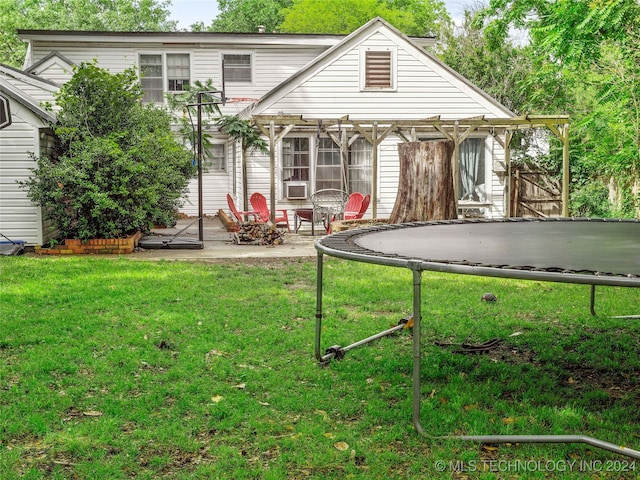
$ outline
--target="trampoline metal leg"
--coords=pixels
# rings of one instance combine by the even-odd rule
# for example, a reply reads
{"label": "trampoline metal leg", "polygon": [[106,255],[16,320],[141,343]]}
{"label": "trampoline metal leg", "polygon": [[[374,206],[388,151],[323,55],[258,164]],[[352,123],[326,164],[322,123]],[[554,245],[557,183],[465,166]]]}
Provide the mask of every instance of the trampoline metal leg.
{"label": "trampoline metal leg", "polygon": [[414,269],[413,272],[413,317],[414,321],[413,326],[413,400],[412,417],[414,426],[417,432],[422,435],[426,434],[421,424],[420,417],[421,395],[421,301],[421,286],[422,274],[420,270]]}
{"label": "trampoline metal leg", "polygon": [[318,362],[324,363],[332,357],[324,358],[321,352],[321,347],[322,313],[323,278],[323,254],[318,251],[317,260],[317,269],[316,292],[316,311],[315,318],[316,316],[315,329],[315,356]]}
{"label": "trampoline metal leg", "polygon": [[321,348],[322,322],[322,292],[323,270],[323,257],[321,253],[318,253],[317,261],[316,312],[315,335],[315,356],[318,362],[322,363],[326,363],[334,358],[341,359],[347,351],[369,343],[381,338],[388,336],[403,329],[407,328],[406,323],[408,319],[403,319],[398,325],[358,341],[345,347],[335,346],[330,347],[323,355]]}
{"label": "trampoline metal leg", "polygon": [[[581,435],[488,435],[466,436],[433,436],[425,432],[420,420],[421,383],[421,273],[417,268],[413,273],[413,286],[414,290],[413,305],[413,313],[414,319],[413,334],[413,422],[415,430],[421,435],[436,439],[447,440],[457,440],[496,444],[503,443],[582,443],[636,459],[640,459],[640,451]],[[595,290],[595,286],[592,286],[592,302]]]}
{"label": "trampoline metal leg", "polygon": [[[590,312],[592,316],[596,316],[595,307],[595,303],[596,285],[591,285],[590,294]],[[640,315],[623,315],[621,316],[613,316],[608,318],[621,319],[636,319],[640,318]]]}

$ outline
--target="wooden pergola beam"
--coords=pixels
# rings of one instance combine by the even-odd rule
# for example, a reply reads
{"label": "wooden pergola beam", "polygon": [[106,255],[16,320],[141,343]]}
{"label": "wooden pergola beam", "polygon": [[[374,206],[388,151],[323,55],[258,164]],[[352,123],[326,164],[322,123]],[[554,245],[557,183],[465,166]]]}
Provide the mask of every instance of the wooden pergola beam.
{"label": "wooden pergola beam", "polygon": [[[340,131],[345,137],[348,130],[356,132],[372,144],[372,213],[376,217],[377,191],[377,170],[378,164],[377,147],[390,133],[395,133],[405,142],[409,141],[403,131],[409,131],[411,141],[415,141],[421,133],[438,133],[455,142],[453,159],[456,173],[460,145],[469,135],[475,131],[492,135],[505,150],[505,161],[507,169],[507,181],[510,181],[510,151],[509,146],[513,133],[518,130],[538,128],[548,128],[563,144],[562,196],[563,208],[563,216],[568,216],[569,180],[569,115],[528,115],[506,118],[487,118],[483,115],[460,119],[442,119],[440,115],[417,119],[355,119],[347,115],[337,118],[307,118],[301,115],[254,115],[251,120],[270,140],[271,194],[272,211],[275,209],[275,145],[288,133],[295,128],[313,131],[320,129],[340,145],[343,158],[346,153],[342,151],[345,147],[336,135]],[[511,216],[510,186],[505,184],[505,216]],[[505,135],[505,140],[500,139],[500,135]]]}

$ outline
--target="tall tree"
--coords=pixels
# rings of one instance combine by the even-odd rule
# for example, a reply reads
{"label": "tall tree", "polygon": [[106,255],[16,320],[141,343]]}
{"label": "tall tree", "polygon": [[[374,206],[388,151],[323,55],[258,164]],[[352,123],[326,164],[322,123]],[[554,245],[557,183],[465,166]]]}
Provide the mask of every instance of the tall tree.
{"label": "tall tree", "polygon": [[284,20],[280,26],[280,31],[295,33],[313,33],[346,34],[350,33],[374,17],[379,16],[383,18],[407,35],[424,36],[434,34],[451,21],[442,0],[325,0],[321,2],[314,0],[293,0],[293,4],[284,11]]}
{"label": "tall tree", "polygon": [[[636,0],[565,0],[554,2],[538,0],[492,0],[476,21],[485,27],[485,33],[491,45],[498,45],[513,26],[527,29],[530,34],[533,60],[537,67],[522,84],[524,88],[531,88],[529,107],[538,113],[566,113],[572,116],[571,154],[572,158],[572,209],[574,214],[586,215],[608,213],[614,215],[640,215],[640,52],[640,3]],[[604,205],[609,197],[616,199],[610,206]],[[533,88],[543,84],[547,89]]]}
{"label": "tall tree", "polygon": [[278,26],[283,20],[283,10],[292,4],[292,0],[218,0],[219,14],[207,30],[217,32],[258,32],[258,28],[262,26],[268,33],[276,30]]}
{"label": "tall tree", "polygon": [[169,6],[172,0],[67,0],[63,1],[53,0],[0,0],[0,62],[18,67],[22,65],[27,46],[17,37],[17,29],[35,29],[105,31],[169,31],[177,29],[177,22],[169,20]]}
{"label": "tall tree", "polygon": [[518,114],[526,113],[525,106],[528,101],[528,90],[520,88],[522,83],[531,73],[533,68],[531,58],[531,53],[528,47],[516,45],[508,38],[501,39],[500,44],[496,43],[490,48],[482,30],[474,24],[473,19],[477,11],[465,10],[461,25],[442,31],[439,42],[436,48],[436,53],[446,64],[471,81],[508,108]]}

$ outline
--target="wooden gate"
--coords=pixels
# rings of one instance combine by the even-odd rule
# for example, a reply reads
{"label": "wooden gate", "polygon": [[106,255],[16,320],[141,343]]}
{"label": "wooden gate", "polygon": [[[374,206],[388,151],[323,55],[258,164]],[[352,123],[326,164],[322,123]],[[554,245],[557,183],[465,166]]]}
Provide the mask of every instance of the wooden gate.
{"label": "wooden gate", "polygon": [[548,172],[540,171],[529,171],[516,168],[512,180],[512,197],[511,201],[512,209],[511,216],[520,217],[539,217],[562,216],[562,195],[561,182],[551,176]]}

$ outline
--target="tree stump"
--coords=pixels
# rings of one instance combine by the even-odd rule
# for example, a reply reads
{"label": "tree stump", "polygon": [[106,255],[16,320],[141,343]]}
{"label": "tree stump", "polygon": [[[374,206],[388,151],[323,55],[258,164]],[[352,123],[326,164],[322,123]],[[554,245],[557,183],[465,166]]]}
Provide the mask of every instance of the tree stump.
{"label": "tree stump", "polygon": [[457,218],[457,210],[452,172],[451,158],[454,148],[454,142],[447,140],[401,143],[398,147],[400,162],[400,171],[398,191],[394,207],[388,223],[392,224],[418,221],[447,220]]}

